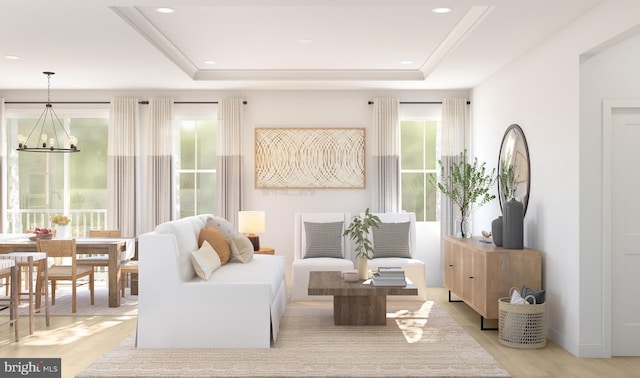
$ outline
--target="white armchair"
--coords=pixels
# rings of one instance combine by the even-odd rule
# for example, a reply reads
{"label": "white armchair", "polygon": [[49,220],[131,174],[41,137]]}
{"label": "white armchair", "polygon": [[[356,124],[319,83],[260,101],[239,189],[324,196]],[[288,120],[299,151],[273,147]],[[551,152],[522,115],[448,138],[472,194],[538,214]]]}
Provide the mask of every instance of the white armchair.
{"label": "white armchair", "polygon": [[354,269],[354,265],[350,257],[350,244],[347,237],[341,235],[351,220],[350,213],[296,213],[294,227],[294,260],[292,266],[292,279],[293,283],[290,300],[330,300],[333,296],[308,296],[309,272],[314,271],[346,271]]}
{"label": "white armchair", "polygon": [[[417,246],[416,243],[416,220],[415,213],[409,212],[401,213],[376,213],[382,223],[378,229],[374,228],[369,236],[373,242],[374,248],[374,254],[372,259],[368,263],[369,269],[375,272],[381,266],[400,266],[405,270],[405,274],[414,284],[418,289],[418,299],[423,300],[427,300],[426,287],[426,276],[425,263],[415,258]],[[406,224],[408,222],[408,235],[407,233]]]}

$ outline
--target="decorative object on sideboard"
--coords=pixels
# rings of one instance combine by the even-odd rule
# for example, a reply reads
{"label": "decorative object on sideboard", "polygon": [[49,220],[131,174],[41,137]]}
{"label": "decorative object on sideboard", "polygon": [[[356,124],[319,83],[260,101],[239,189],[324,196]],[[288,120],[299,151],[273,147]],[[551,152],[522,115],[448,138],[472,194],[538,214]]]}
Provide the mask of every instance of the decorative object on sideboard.
{"label": "decorative object on sideboard", "polygon": [[484,237],[479,241],[486,243],[491,243],[491,240],[488,240],[492,237],[492,233],[491,231],[487,231],[483,230],[482,229],[481,234]]}
{"label": "decorative object on sideboard", "polygon": [[247,235],[247,237],[253,245],[255,251],[260,251],[260,245],[258,233],[262,233],[265,232],[265,211],[239,211],[238,216],[238,231]]}
{"label": "decorative object on sideboard", "polygon": [[354,216],[351,223],[349,225],[344,231],[343,236],[348,236],[351,240],[355,242],[356,246],[355,250],[358,264],[358,278],[363,280],[368,279],[368,260],[372,258],[373,252],[373,246],[371,240],[367,237],[373,227],[377,227],[381,222],[380,218],[370,212],[368,207],[363,216]]}
{"label": "decorative object on sideboard", "polygon": [[47,101],[44,110],[27,136],[21,135],[18,136],[18,146],[17,151],[26,152],[68,153],[81,152],[77,147],[77,138],[69,134],[65,128],[64,124],[57,115],[53,108],[50,98],[50,79],[54,72],[43,72],[47,77],[48,86],[47,89]]}
{"label": "decorative object on sideboard", "polygon": [[502,247],[508,249],[523,249],[523,225],[524,207],[522,203],[513,198],[512,198],[503,205],[503,243]]}
{"label": "decorative object on sideboard", "polygon": [[438,190],[443,194],[450,198],[451,202],[457,206],[459,212],[456,218],[456,230],[455,235],[458,237],[470,238],[472,236],[470,216],[474,204],[479,207],[494,199],[495,195],[491,194],[490,190],[496,181],[496,170],[494,169],[488,174],[486,170],[486,162],[479,164],[477,158],[474,158],[473,163],[467,162],[467,151],[466,149],[458,155],[460,156],[449,156],[450,161],[446,164],[441,160],[438,161],[441,171],[439,181],[433,176],[429,176],[429,182]]}
{"label": "decorative object on sideboard", "polygon": [[503,243],[503,218],[502,216],[498,216],[497,218],[492,221],[492,234],[493,242],[496,246],[501,247],[502,247]]}

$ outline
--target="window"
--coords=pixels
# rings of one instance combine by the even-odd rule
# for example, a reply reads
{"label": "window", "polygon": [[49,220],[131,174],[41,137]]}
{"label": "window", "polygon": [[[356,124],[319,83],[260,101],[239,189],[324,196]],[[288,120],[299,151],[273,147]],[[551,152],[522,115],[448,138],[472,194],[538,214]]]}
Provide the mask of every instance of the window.
{"label": "window", "polygon": [[92,115],[72,115],[69,110],[66,115],[57,112],[66,129],[78,138],[79,153],[40,153],[16,151],[18,135],[28,135],[38,119],[26,114],[9,115],[7,119],[7,155],[6,198],[7,202],[5,232],[21,233],[36,226],[50,227],[49,216],[60,213],[71,217],[71,235],[75,237],[85,236],[89,228],[104,228],[106,223],[107,191],[107,147],[108,117],[101,115],[102,111],[91,111]]}
{"label": "window", "polygon": [[179,188],[178,193],[178,218],[199,214],[208,213],[215,214],[217,209],[216,202],[216,160],[217,126],[216,120],[178,120],[179,141],[178,162],[178,167],[177,171]]}
{"label": "window", "polygon": [[439,120],[429,119],[407,119],[400,122],[401,145],[400,150],[401,192],[402,209],[406,211],[415,212],[417,221],[436,221],[436,204],[437,198],[435,189],[429,182],[428,177],[431,176],[435,178],[437,174],[437,159],[438,141],[437,137],[439,124]]}

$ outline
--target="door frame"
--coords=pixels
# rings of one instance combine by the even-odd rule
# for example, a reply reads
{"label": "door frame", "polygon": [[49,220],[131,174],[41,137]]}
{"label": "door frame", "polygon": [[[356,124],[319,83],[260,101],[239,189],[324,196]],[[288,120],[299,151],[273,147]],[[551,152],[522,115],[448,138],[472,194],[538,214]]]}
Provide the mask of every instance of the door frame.
{"label": "door frame", "polygon": [[602,147],[603,151],[602,162],[602,247],[603,285],[603,349],[604,355],[601,357],[611,357],[612,353],[612,322],[613,318],[612,313],[612,299],[613,295],[612,288],[613,267],[612,262],[613,258],[612,249],[612,229],[611,225],[612,217],[612,168],[611,170],[613,148],[612,141],[613,114],[615,109],[634,108],[640,108],[640,100],[603,100],[602,118],[602,134],[603,142]]}

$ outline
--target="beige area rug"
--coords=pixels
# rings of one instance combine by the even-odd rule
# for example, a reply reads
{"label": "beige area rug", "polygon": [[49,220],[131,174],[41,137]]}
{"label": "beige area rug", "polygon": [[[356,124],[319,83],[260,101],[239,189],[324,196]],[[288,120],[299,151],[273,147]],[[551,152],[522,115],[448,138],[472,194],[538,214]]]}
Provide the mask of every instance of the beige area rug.
{"label": "beige area rug", "polygon": [[[71,286],[66,284],[59,284],[56,291],[56,304],[50,307],[50,315],[60,316],[76,316],[117,315],[137,315],[138,303],[138,296],[131,296],[129,289],[125,290],[125,297],[120,297],[121,307],[108,307],[108,289],[104,282],[96,282],[94,289],[94,305],[90,305],[90,296],[87,284],[77,287],[77,313],[71,313]],[[28,300],[25,294],[23,300],[19,308],[19,316],[28,315]],[[0,316],[8,316],[9,309],[0,310]],[[43,316],[44,312],[40,313],[36,313],[36,316]],[[4,287],[0,289],[4,296]]]}
{"label": "beige area rug", "polygon": [[387,326],[334,326],[331,301],[289,302],[282,322],[277,343],[268,349],[135,349],[135,335],[129,336],[79,374],[78,378],[103,377],[509,377],[508,372],[444,311],[433,302],[388,302]]}

